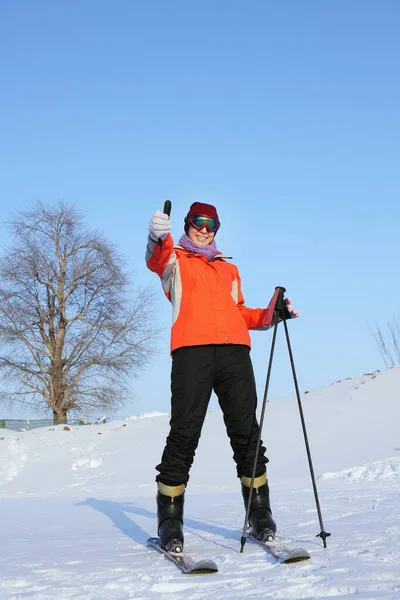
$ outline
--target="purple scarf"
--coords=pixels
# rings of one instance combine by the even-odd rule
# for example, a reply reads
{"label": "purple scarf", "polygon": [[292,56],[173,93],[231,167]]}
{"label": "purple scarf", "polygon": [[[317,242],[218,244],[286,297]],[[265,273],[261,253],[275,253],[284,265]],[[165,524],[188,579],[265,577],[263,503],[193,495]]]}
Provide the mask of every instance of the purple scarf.
{"label": "purple scarf", "polygon": [[184,233],[179,240],[179,244],[186,250],[202,255],[206,257],[208,261],[212,260],[218,252],[214,238],[211,243],[207,245],[200,245],[193,242],[189,236]]}

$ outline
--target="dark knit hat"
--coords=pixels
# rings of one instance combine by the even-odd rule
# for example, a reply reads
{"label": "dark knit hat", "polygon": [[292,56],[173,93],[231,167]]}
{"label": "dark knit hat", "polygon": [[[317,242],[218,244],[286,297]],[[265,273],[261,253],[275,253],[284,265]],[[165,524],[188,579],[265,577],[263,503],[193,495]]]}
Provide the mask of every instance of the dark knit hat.
{"label": "dark knit hat", "polygon": [[202,216],[215,219],[219,221],[218,214],[216,208],[212,205],[200,202],[196,202],[191,205],[187,215],[184,221],[185,223],[185,233],[188,234],[190,224],[189,223],[190,217],[198,216]]}

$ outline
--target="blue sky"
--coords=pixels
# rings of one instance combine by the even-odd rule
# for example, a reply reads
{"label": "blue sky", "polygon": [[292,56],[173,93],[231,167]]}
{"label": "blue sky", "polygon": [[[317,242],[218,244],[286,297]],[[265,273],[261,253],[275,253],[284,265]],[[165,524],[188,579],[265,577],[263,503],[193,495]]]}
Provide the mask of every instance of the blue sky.
{"label": "blue sky", "polygon": [[[289,325],[301,391],[384,367],[369,328],[392,317],[399,307],[400,137],[400,4],[395,0],[284,1],[166,1],[138,2],[129,0],[70,2],[8,0],[0,5],[0,166],[0,244],[9,243],[4,223],[13,209],[28,207],[36,198],[49,203],[61,198],[84,211],[89,226],[103,231],[120,248],[139,285],[158,284],[156,277],[145,268],[144,253],[149,217],[168,197],[172,202],[173,236],[178,240],[189,205],[196,200],[216,204],[223,224],[217,238],[219,249],[232,254],[240,270],[247,306],[266,306],[276,285],[285,285],[302,317]],[[159,289],[159,323],[164,329],[155,363],[134,382],[136,396],[127,405],[125,414],[169,409],[169,341],[170,307]],[[294,393],[281,330],[271,384],[272,399]],[[271,333],[254,332],[252,354],[260,398],[263,393]]]}

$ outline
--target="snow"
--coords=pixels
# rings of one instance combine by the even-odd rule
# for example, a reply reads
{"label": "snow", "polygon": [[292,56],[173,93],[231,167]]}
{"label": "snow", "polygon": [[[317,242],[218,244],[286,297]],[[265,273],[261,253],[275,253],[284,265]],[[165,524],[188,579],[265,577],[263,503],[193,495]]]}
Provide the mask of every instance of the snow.
{"label": "snow", "polygon": [[355,598],[367,600],[400,598],[400,513],[399,509],[400,449],[400,367],[395,367],[387,371],[350,379],[305,394],[302,398],[325,530],[331,533],[325,550],[316,535],[320,532],[296,398],[271,401],[267,406],[263,438],[268,448],[271,498],[280,536],[292,547],[303,547],[311,553],[311,561],[281,566],[248,540],[243,555],[239,552],[244,513],[239,486],[220,411],[208,413],[186,495],[185,516],[185,551],[195,558],[212,558],[219,566],[218,574],[194,577],[182,575],[176,566],[146,545],[146,539],[156,533],[154,465],[158,463],[168,431],[168,414],[152,413],[114,422],[66,428],[61,425],[22,432],[0,429],[0,599],[61,600],[120,600],[128,598],[139,600],[214,600]]}

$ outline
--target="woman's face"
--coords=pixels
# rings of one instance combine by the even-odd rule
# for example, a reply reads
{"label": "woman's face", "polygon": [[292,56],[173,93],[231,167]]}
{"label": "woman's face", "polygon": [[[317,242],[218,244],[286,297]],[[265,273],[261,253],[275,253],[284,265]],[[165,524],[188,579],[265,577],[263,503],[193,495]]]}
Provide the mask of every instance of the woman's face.
{"label": "woman's face", "polygon": [[199,230],[190,225],[188,233],[189,238],[194,242],[200,245],[207,245],[211,243],[215,235],[215,232],[208,232],[206,226]]}

